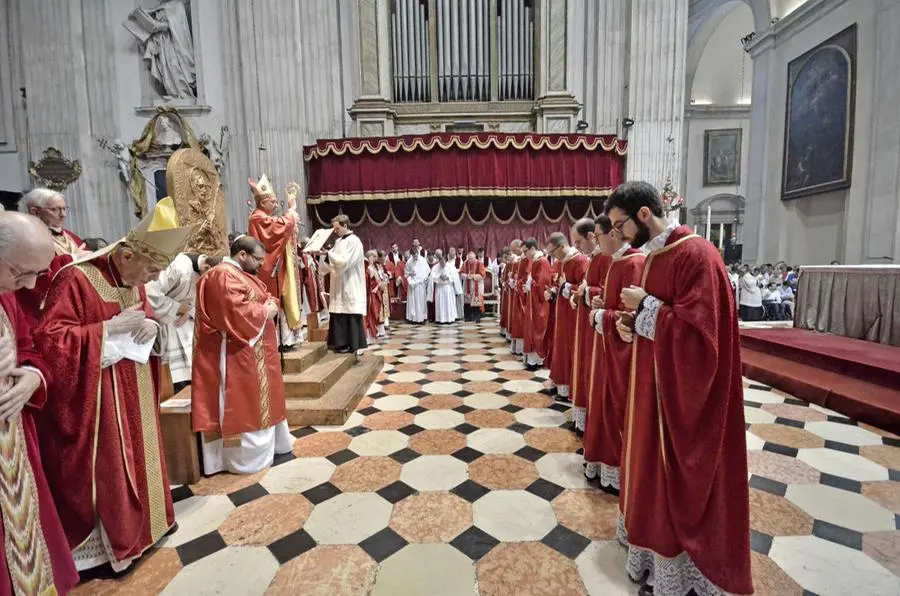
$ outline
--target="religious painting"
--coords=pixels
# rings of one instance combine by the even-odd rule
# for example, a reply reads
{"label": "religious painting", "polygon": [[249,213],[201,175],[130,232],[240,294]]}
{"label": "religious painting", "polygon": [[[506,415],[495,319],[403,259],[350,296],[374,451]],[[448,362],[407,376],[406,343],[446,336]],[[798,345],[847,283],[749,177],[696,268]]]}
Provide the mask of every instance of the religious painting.
{"label": "religious painting", "polygon": [[736,129],[724,129],[706,130],[704,136],[704,186],[740,185],[741,166],[742,129]]}
{"label": "religious painting", "polygon": [[851,182],[856,73],[857,27],[853,25],[788,63],[787,97],[782,182],[782,199],[787,200],[849,187]]}

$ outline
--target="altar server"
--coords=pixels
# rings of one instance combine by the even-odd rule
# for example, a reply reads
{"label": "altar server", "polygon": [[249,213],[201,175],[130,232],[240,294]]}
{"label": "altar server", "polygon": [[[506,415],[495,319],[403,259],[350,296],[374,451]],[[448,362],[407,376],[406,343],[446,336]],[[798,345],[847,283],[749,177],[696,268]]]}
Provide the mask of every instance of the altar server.
{"label": "altar server", "polygon": [[404,273],[406,279],[407,293],[406,318],[408,322],[418,324],[425,322],[427,318],[427,286],[430,275],[430,270],[424,256],[420,256],[419,252],[413,251],[405,267]]}
{"label": "altar server", "polygon": [[449,263],[443,255],[439,254],[435,257],[438,259],[430,274],[428,285],[428,302],[434,302],[435,316],[435,321],[440,324],[447,324],[457,321],[457,305],[456,296],[462,291],[460,281],[455,268]]}
{"label": "altar server", "polygon": [[323,272],[330,274],[330,289],[328,346],[335,351],[341,353],[354,353],[367,347],[363,318],[367,311],[367,301],[365,275],[365,256],[362,242],[350,229],[348,216],[341,214],[331,219],[334,235],[338,237],[332,248],[324,253],[327,257],[320,267]]}

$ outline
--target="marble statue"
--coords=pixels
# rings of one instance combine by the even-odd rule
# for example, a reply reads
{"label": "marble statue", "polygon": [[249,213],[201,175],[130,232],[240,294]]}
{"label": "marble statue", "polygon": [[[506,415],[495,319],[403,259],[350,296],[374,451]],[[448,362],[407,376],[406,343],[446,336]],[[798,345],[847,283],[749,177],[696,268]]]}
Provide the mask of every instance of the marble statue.
{"label": "marble statue", "polygon": [[132,155],[127,145],[121,139],[116,139],[112,145],[112,149],[115,155],[120,176],[126,187],[131,184],[132,174]]}
{"label": "marble statue", "polygon": [[172,197],[182,225],[200,224],[185,251],[225,257],[229,246],[226,225],[225,199],[219,175],[213,164],[199,148],[183,148],[174,152],[169,159],[166,171],[166,182],[168,194]]}
{"label": "marble statue", "polygon": [[124,25],[137,39],[143,51],[143,59],[148,61],[150,74],[162,90],[163,99],[195,99],[197,95],[196,88],[196,71],[194,47],[190,23],[184,0],[165,0],[156,7],[146,10],[139,8],[132,12]]}

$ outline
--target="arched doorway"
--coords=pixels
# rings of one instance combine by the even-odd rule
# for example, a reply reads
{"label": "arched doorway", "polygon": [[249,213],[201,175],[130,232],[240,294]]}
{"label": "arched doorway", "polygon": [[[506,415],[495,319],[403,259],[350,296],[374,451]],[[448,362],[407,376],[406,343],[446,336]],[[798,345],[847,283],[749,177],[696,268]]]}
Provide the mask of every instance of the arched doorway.
{"label": "arched doorway", "polygon": [[742,244],[741,229],[744,217],[745,203],[745,196],[729,193],[720,193],[703,200],[689,211],[690,217],[688,224],[694,227],[696,233],[706,237],[708,226],[710,241],[724,251],[730,246]]}

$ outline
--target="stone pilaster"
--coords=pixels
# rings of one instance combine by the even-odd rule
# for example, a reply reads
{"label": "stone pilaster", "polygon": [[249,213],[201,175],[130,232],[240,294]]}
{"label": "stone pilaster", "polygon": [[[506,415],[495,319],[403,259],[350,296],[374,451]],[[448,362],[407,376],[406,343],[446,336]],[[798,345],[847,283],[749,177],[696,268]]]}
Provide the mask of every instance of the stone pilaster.
{"label": "stone pilaster", "polygon": [[350,109],[350,114],[357,126],[356,135],[361,136],[389,136],[394,134],[394,120],[395,113],[391,106],[391,64],[390,11],[389,0],[359,0],[359,33],[360,95]]}
{"label": "stone pilaster", "polygon": [[675,181],[680,180],[685,88],[685,69],[688,3],[681,0],[643,0],[631,3],[630,47],[627,116],[634,120],[634,124],[627,132],[629,147],[627,163],[627,179],[648,181],[660,189],[669,175]]}
{"label": "stone pilaster", "polygon": [[570,0],[542,0],[535,29],[539,33],[538,46],[539,63],[541,67],[538,86],[540,93],[534,107],[536,118],[536,130],[540,133],[574,133],[581,105],[572,94],[569,73],[567,66],[572,35],[569,28],[574,26],[568,17],[571,6]]}

